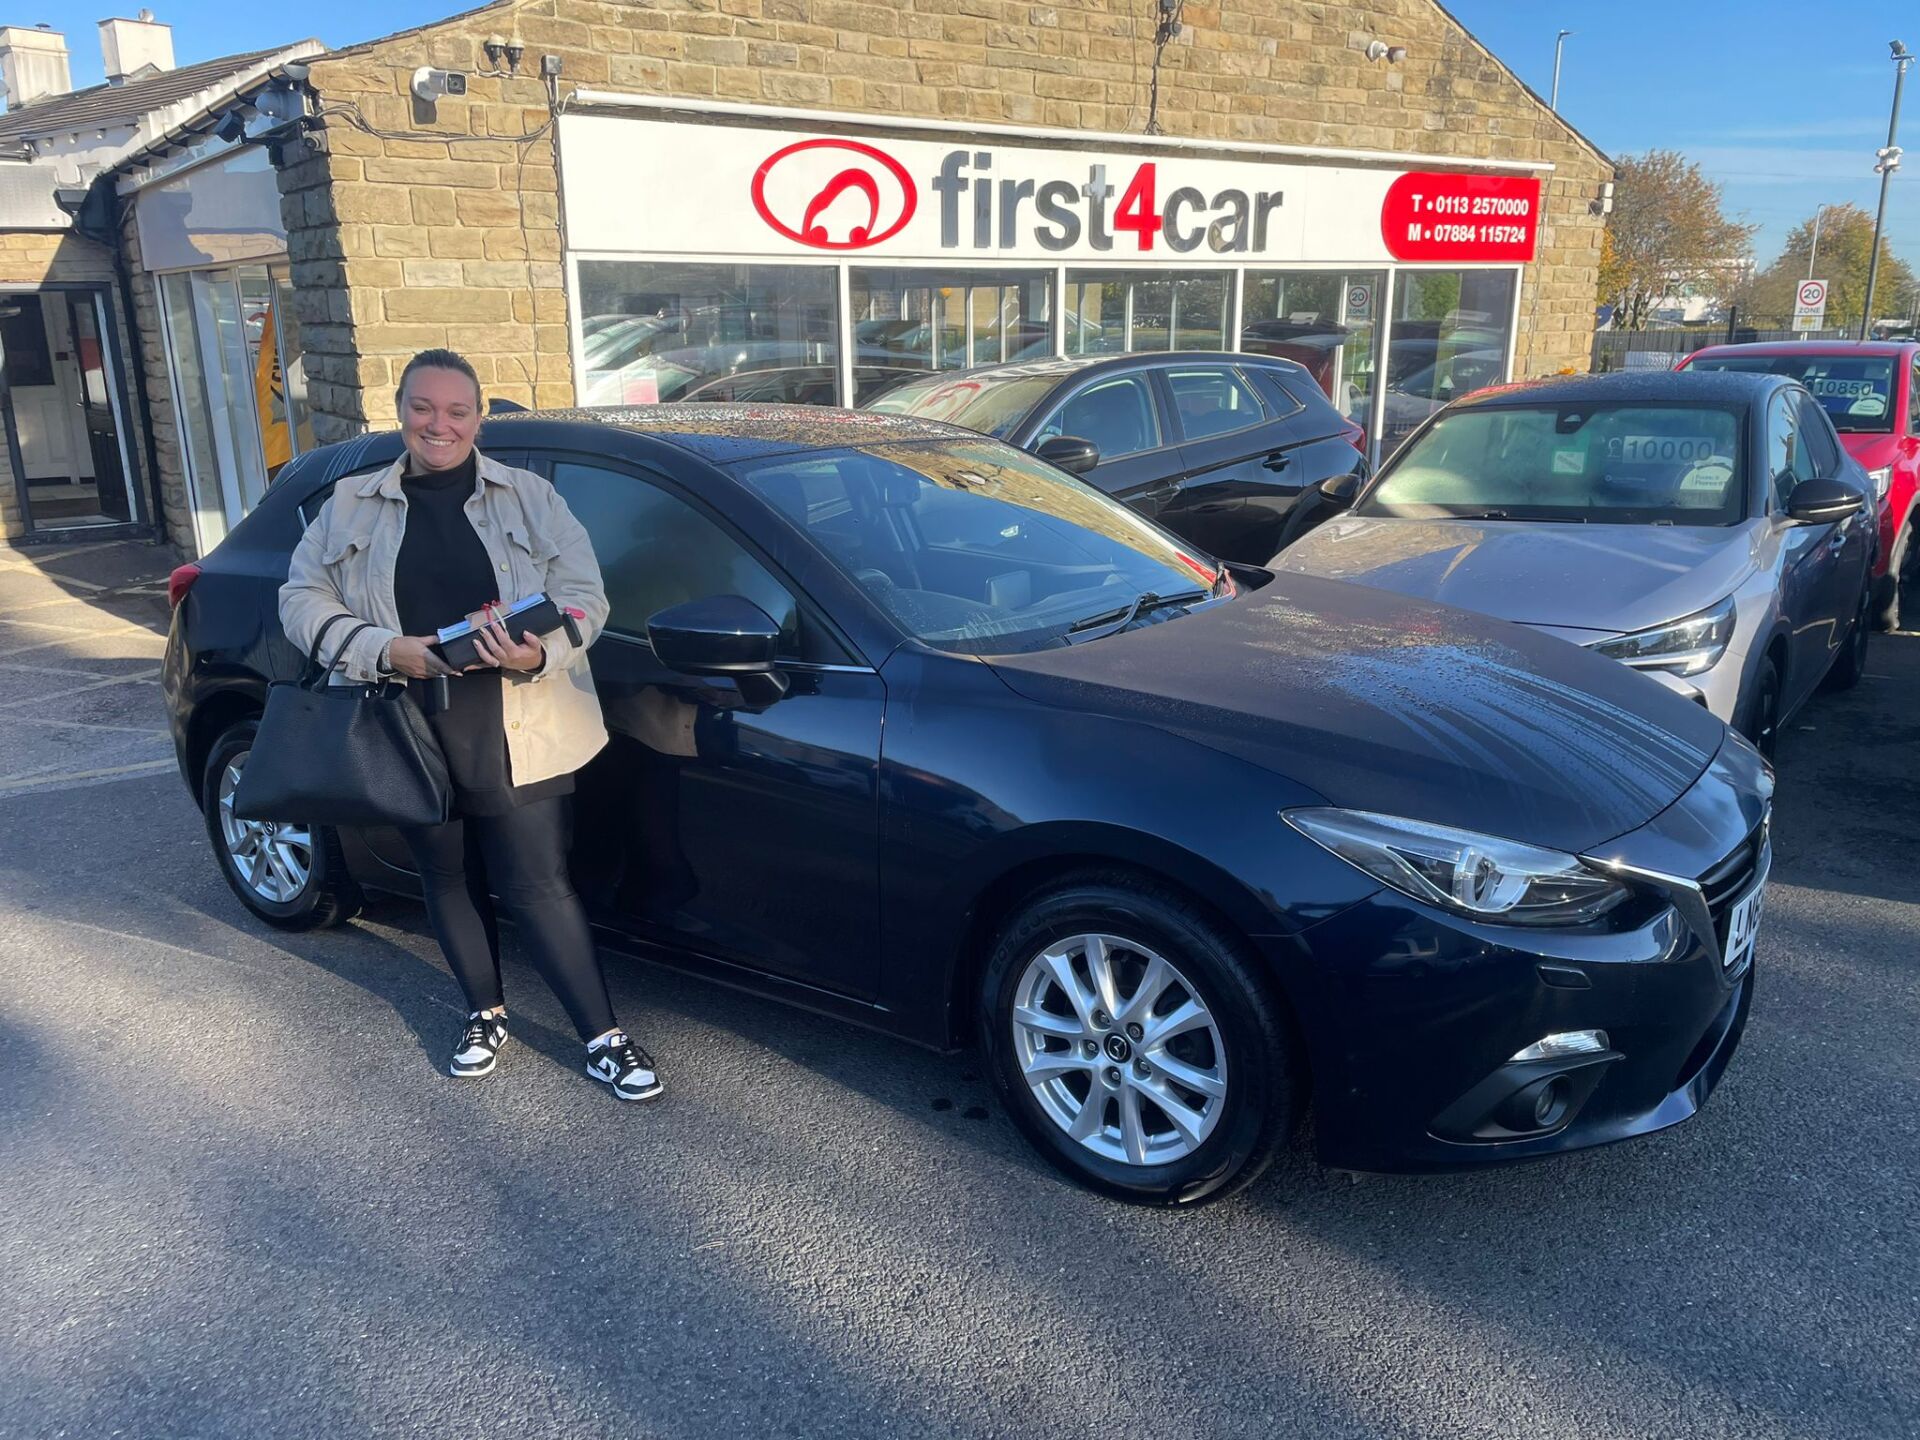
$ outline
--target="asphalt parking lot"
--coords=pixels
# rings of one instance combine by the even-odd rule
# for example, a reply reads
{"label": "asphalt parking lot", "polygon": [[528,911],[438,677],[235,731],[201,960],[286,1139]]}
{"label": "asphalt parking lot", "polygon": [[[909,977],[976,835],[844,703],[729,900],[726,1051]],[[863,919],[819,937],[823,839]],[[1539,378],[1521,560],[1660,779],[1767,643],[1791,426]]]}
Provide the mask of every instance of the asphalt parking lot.
{"label": "asphalt parking lot", "polygon": [[509,964],[515,1041],[491,1079],[454,1083],[439,1071],[463,1011],[417,907],[387,900],[343,930],[288,937],[254,922],[223,885],[167,747],[156,686],[165,552],[125,547],[0,553],[0,1162],[0,1436],[446,1435],[811,1436],[1899,1437],[1920,1434],[1920,634],[1877,638],[1863,686],[1804,710],[1782,741],[1775,867],[1751,1026],[1725,1083],[1699,1119],[1652,1140],[1518,1169],[1438,1179],[1353,1178],[1294,1161],[1237,1199],[1190,1214],[1145,1213],[1081,1193],[1030,1156],[972,1066],[628,961],[611,966],[616,1005],[661,1060],[670,1091],[657,1107],[620,1107],[578,1072],[570,1027],[526,964]]}

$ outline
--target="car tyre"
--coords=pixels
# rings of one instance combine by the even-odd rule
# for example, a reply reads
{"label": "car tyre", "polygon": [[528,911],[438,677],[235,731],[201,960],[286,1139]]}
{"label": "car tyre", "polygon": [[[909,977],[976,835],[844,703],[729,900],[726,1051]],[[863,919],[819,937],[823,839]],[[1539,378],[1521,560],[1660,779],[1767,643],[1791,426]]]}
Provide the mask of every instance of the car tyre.
{"label": "car tyre", "polygon": [[1756,673],[1739,730],[1770,762],[1774,758],[1780,714],[1781,686],[1779,670],[1771,658],[1763,658]]}
{"label": "car tyre", "polygon": [[[1292,1047],[1282,1006],[1245,946],[1177,892],[1127,875],[1087,874],[1038,894],[1022,905],[999,935],[983,975],[979,1009],[981,1040],[991,1076],[1011,1117],[1039,1152],[1071,1178],[1107,1196],[1146,1206],[1179,1206],[1220,1199],[1250,1184],[1273,1161],[1292,1124],[1295,1106]],[[1102,989],[1096,965],[1112,977]]]}
{"label": "car tyre", "polygon": [[1857,610],[1842,649],[1829,669],[1824,687],[1831,691],[1845,691],[1856,686],[1865,673],[1867,651],[1874,624],[1873,588],[1870,582],[1863,590]]}
{"label": "car tyre", "polygon": [[202,809],[209,838],[225,879],[243,904],[257,917],[281,930],[302,931],[337,925],[360,913],[363,903],[362,892],[350,876],[337,834],[330,827],[311,827],[289,822],[268,823],[237,820],[231,813],[232,790],[247,762],[258,724],[249,718],[224,731],[209,752],[202,778]]}

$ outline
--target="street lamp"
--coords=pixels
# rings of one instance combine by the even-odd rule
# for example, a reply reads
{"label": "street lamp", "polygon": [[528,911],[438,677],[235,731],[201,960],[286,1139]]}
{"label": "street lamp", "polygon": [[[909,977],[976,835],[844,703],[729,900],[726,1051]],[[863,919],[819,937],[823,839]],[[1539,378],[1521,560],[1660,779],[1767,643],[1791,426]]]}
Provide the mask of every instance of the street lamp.
{"label": "street lamp", "polygon": [[1565,29],[1559,29],[1556,40],[1554,65],[1550,99],[1550,109],[1557,113],[1564,40],[1575,32]]}
{"label": "street lamp", "polygon": [[1905,74],[1914,57],[1898,39],[1890,42],[1891,57],[1896,67],[1896,78],[1891,108],[1887,143],[1877,154],[1876,170],[1882,178],[1873,237],[1866,291],[1858,339],[1865,342],[1870,332],[1880,248],[1889,183],[1901,160],[1901,150],[1897,143],[1897,130],[1901,97]]}

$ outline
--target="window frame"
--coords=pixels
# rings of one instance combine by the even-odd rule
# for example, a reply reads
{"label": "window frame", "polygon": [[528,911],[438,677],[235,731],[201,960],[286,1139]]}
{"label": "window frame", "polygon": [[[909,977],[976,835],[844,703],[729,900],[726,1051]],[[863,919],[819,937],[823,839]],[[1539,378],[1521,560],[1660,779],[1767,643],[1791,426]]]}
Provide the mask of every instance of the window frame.
{"label": "window frame", "polygon": [[[798,671],[874,673],[875,667],[861,661],[861,652],[844,630],[779,561],[720,510],[661,469],[642,460],[582,450],[548,447],[534,450],[528,463],[560,493],[554,474],[560,464],[577,464],[621,475],[637,483],[651,485],[704,518],[756,562],[792,599],[805,636],[818,640],[824,653],[835,654],[837,658],[808,659],[797,655],[776,655],[776,667]],[[614,625],[610,616],[601,636],[654,651],[647,634]],[[753,504],[765,504],[756,496],[750,496]],[[738,484],[727,477],[726,484]]]}
{"label": "window frame", "polygon": [[1809,392],[1799,398],[1802,435],[1811,434],[1808,455],[1816,476],[1836,479],[1841,472],[1843,451],[1830,418],[1818,399]]}

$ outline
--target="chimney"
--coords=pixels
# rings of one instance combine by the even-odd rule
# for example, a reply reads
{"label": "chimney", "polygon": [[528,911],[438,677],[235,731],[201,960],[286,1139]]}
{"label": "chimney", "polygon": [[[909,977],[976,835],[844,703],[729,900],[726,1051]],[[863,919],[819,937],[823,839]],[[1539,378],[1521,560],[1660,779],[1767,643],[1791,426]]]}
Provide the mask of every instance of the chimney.
{"label": "chimney", "polygon": [[14,111],[43,99],[68,93],[72,90],[68,53],[64,37],[43,23],[34,27],[0,26],[0,84],[3,88],[8,111]]}
{"label": "chimney", "polygon": [[106,76],[110,84],[118,85],[147,67],[166,72],[175,68],[173,46],[170,26],[156,22],[152,10],[142,8],[137,19],[114,18],[98,22]]}

